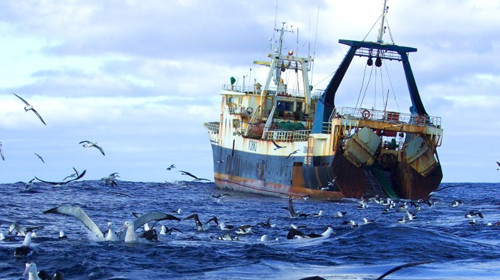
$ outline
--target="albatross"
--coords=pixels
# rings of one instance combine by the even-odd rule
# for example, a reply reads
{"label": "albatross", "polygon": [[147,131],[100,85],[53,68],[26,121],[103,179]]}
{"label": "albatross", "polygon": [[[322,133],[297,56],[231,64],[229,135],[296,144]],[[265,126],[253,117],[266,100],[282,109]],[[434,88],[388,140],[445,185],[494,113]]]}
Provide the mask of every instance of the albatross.
{"label": "albatross", "polygon": [[25,103],[26,106],[24,108],[25,111],[33,111],[38,117],[42,122],[45,126],[46,125],[45,121],[42,118],[38,112],[24,99],[18,95],[14,93],[12,93]]}
{"label": "albatross", "polygon": [[90,147],[94,147],[100,151],[103,155],[104,157],[105,155],[105,153],[103,149],[100,146],[99,147],[97,142],[91,142],[87,140],[86,140],[79,142],[79,144],[83,144],[83,147],[86,148]]}
{"label": "albatross", "polygon": [[105,177],[101,178],[101,181],[105,182],[106,187],[107,186],[109,185],[114,186],[118,186],[116,179],[117,177],[121,177],[118,174],[118,172],[115,172]]}
{"label": "albatross", "polygon": [[[64,185],[69,183],[80,179],[85,175],[86,171],[85,169],[81,174],[79,174],[76,178],[65,181],[59,182],[54,182],[42,180],[35,176],[36,179],[41,182],[53,185],[59,186]],[[76,173],[76,168],[75,171]]]}
{"label": "albatross", "polygon": [[26,233],[25,238],[22,245],[19,247],[15,248],[14,255],[15,257],[19,257],[30,256],[33,252],[32,247],[31,249],[32,232],[30,231]]}
{"label": "albatross", "polygon": [[136,232],[134,231],[138,228],[151,221],[172,220],[180,221],[180,219],[172,215],[159,212],[150,212],[141,215],[134,221],[126,221],[120,229],[126,229],[125,242],[129,243],[132,242],[136,242],[139,240]]}

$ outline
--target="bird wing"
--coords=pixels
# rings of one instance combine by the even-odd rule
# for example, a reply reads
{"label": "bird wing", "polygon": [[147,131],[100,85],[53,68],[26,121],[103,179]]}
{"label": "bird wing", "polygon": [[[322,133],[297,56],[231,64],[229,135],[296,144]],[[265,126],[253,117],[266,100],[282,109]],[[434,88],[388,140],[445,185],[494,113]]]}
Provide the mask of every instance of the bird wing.
{"label": "bird wing", "polygon": [[41,182],[53,185],[62,185],[67,183],[70,181],[64,182],[53,182],[47,181],[40,179],[39,178],[35,176],[36,179]]}
{"label": "bird wing", "polygon": [[76,178],[69,180],[63,183],[67,183],[81,179],[86,173],[86,170],[83,171],[83,172],[79,174]]}
{"label": "bird wing", "polygon": [[27,101],[18,95],[12,92],[12,94],[13,94],[19,98],[21,100],[28,106],[31,106]]}
{"label": "bird wing", "polygon": [[278,148],[282,147],[280,146],[272,139],[271,138],[272,143]]}
{"label": "bird wing", "polygon": [[[20,235],[25,236],[26,234],[25,230],[15,222],[11,224],[11,228],[16,230]],[[13,230],[9,231],[9,234],[11,231]]]}
{"label": "bird wing", "polygon": [[87,140],[82,140],[84,141],[79,142],[79,144],[83,144],[86,143],[88,144],[93,143]]}
{"label": "bird wing", "polygon": [[39,181],[49,184],[54,185],[63,185],[68,183],[74,181],[78,180],[84,176],[86,172],[86,170],[84,170],[80,175],[73,179],[61,182],[53,182],[42,180],[35,176],[35,178]]}
{"label": "bird wing", "polygon": [[431,260],[429,261],[425,261],[415,262],[409,263],[395,267],[392,269],[388,271],[376,279],[377,280],[382,280],[386,276],[394,272],[402,269],[405,268],[429,263],[433,262],[435,262]]}
{"label": "bird wing", "polygon": [[197,179],[199,178],[194,175],[186,171],[178,171],[182,173],[182,175],[186,175],[191,177],[195,179]]}
{"label": "bird wing", "polygon": [[94,145],[95,149],[96,147],[105,157],[105,153],[101,147],[97,145]]}
{"label": "bird wing", "polygon": [[134,230],[135,230],[140,227],[146,223],[155,220],[153,221],[168,220],[175,220],[180,221],[180,219],[172,215],[159,212],[150,212],[144,214],[137,218],[134,222]]}
{"label": "bird wing", "polygon": [[292,197],[289,197],[289,209],[291,217],[295,217],[297,215],[293,208]]}
{"label": "bird wing", "polygon": [[2,151],[1,147],[1,143],[0,146],[0,155],[3,161],[4,159],[5,161],[5,158]]}
{"label": "bird wing", "polygon": [[44,121],[39,113],[33,108],[31,110],[35,113],[42,122],[45,126],[46,125],[45,121]]}
{"label": "bird wing", "polygon": [[45,163],[42,157],[36,153],[33,153],[44,163]]}
{"label": "bird wing", "polygon": [[498,166],[500,166],[500,162],[496,161],[498,162],[496,162]]}
{"label": "bird wing", "polygon": [[82,222],[87,228],[93,232],[99,237],[105,238],[103,234],[99,228],[90,218],[84,211],[83,209],[77,206],[74,206],[66,205],[64,206],[56,207],[43,212],[45,214],[51,213],[54,214],[69,215],[74,217]]}

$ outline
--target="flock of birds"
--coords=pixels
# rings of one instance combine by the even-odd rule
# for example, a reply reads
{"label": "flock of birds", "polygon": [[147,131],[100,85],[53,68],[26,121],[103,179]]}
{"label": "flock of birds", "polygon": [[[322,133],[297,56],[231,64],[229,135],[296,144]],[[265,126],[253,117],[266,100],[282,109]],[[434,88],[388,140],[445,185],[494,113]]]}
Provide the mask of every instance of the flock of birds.
{"label": "flock of birds", "polygon": [[[179,228],[161,225],[158,232],[156,224],[162,221],[172,221],[179,222],[193,219],[196,231],[201,232],[212,231],[217,227],[219,235],[213,236],[213,239],[227,241],[239,241],[245,236],[253,234],[255,228],[276,228],[276,225],[271,223],[270,218],[266,221],[253,224],[243,224],[239,226],[229,225],[214,216],[202,222],[198,214],[194,213],[182,218],[178,217],[182,212],[181,208],[171,214],[159,212],[133,213],[136,219],[126,221],[118,231],[115,230],[112,222],[108,222],[106,230],[102,231],[80,206],[64,205],[44,211],[43,214],[51,214],[71,216],[80,221],[92,234],[97,241],[126,242],[159,241],[158,236],[176,233],[185,234]],[[382,214],[386,214],[398,212],[403,213],[396,222],[401,223],[411,222],[418,218],[418,214],[425,207],[433,207],[435,202],[431,200],[407,201],[398,201],[373,197],[368,199],[361,199],[357,208],[360,210],[368,208],[373,203],[384,206]],[[0,233],[0,240],[6,241],[15,236],[24,237],[23,243],[13,251],[14,257],[23,257],[30,256],[34,251],[31,244],[32,238],[36,238],[36,231],[44,227],[33,227],[24,229],[15,222],[10,227],[7,235]],[[335,234],[333,225],[327,225],[322,232],[305,232],[305,226],[297,226],[291,223],[287,228],[286,240],[327,238]],[[61,272],[57,272],[51,276],[43,270],[39,271],[34,262],[27,262],[24,275],[28,275],[30,279],[65,279]],[[86,169],[81,172],[73,168],[74,172],[58,182],[43,180],[36,176],[25,184],[25,188],[30,187],[36,179],[41,182],[57,186],[67,185],[80,179],[86,174]],[[288,201],[288,206],[284,208],[288,211],[290,219],[301,219],[321,217],[325,215],[323,209],[316,213],[306,213],[295,211],[292,196]],[[332,216],[343,220],[339,226],[354,228],[375,222],[375,220],[364,218],[359,222],[352,220],[347,220],[348,214],[344,211],[339,211]],[[470,225],[478,224],[478,219],[484,219],[483,213],[476,210],[470,210],[464,215]],[[100,179],[108,186],[118,186],[117,179],[120,175],[115,172]],[[17,94],[12,93],[25,103],[25,112],[32,111],[45,126],[46,124],[42,117],[27,101]],[[106,151],[95,142],[85,140],[78,143],[86,148],[96,148],[104,157]],[[195,181],[210,181],[210,180],[196,176],[189,172],[180,170],[181,174],[190,177]],[[389,273],[405,267],[421,264],[429,262],[419,262],[402,265],[381,276],[380,280]],[[260,242],[279,241],[279,237],[269,238],[266,233],[259,238]],[[463,205],[462,201],[456,200],[451,203],[450,207],[459,207]],[[500,220],[495,222],[488,222],[487,226],[500,226]],[[218,201],[229,194],[212,195]],[[58,238],[63,239],[68,238],[62,229]],[[0,157],[5,160],[2,150],[2,144],[0,141]],[[169,171],[177,167],[173,164],[165,169]],[[45,164],[44,158],[36,153],[34,154]],[[285,148],[274,143],[276,149]],[[323,279],[316,276],[308,279]],[[136,232],[142,227],[142,232]],[[153,227],[148,224],[154,222]],[[299,150],[295,150],[290,156]]]}
{"label": "flock of birds", "polygon": [[[284,228],[271,223],[271,218],[252,224],[242,224],[238,226],[227,224],[219,217],[212,216],[203,221],[196,212],[181,218],[183,213],[182,209],[165,213],[160,212],[132,213],[136,219],[126,221],[117,232],[112,221],[108,222],[104,231],[91,219],[80,206],[64,205],[46,210],[42,214],[50,214],[71,216],[83,224],[91,235],[93,241],[123,242],[127,243],[144,242],[159,242],[159,236],[177,234],[191,240],[194,236],[187,233],[177,227],[164,224],[160,226],[158,223],[165,221],[177,223],[193,220],[195,225],[191,228],[196,232],[207,232],[213,234],[209,237],[214,240],[231,241],[239,241],[244,240],[246,236],[253,236],[257,233],[264,233],[257,239],[261,242],[275,242],[281,239],[292,240],[300,239],[305,240],[327,238],[336,234],[335,230],[355,228],[376,222],[376,219],[370,219],[364,218],[358,222],[347,218],[352,215],[346,211],[340,211],[327,215],[323,210],[313,213],[308,213],[297,211],[294,205],[294,198],[289,197],[287,206],[282,207],[289,213],[286,217],[291,223]],[[369,208],[377,208],[372,204],[377,204],[381,215],[393,213],[400,213],[397,223],[410,223],[418,218],[420,211],[435,206],[437,200],[396,201],[389,198],[372,197],[367,199],[359,199],[357,206],[357,212]],[[36,232],[44,227],[33,227],[24,229],[15,222],[9,228],[8,236],[0,232],[0,239],[4,241],[15,236],[25,236],[22,245],[16,248],[13,253],[15,257],[23,257],[30,256],[34,251],[30,241],[36,236]],[[297,225],[293,223],[302,223],[308,219],[322,218],[327,216],[339,221],[336,226],[326,225],[325,229],[319,232],[312,232],[307,230],[307,226]],[[29,275],[30,279],[64,279],[62,273],[58,272],[52,276],[42,276],[45,272],[38,271],[35,263],[27,261],[25,274]],[[480,211],[474,210],[468,210],[464,215],[470,225],[476,224],[476,219],[484,219],[484,215]],[[231,195],[227,193],[222,193],[211,195],[218,202]],[[448,207],[463,207],[464,203],[460,200],[454,200]],[[409,263],[392,269],[395,271],[402,268],[430,262]],[[63,239],[67,238],[63,230],[60,230],[58,239]],[[500,226],[500,221],[487,223],[488,226]],[[119,174],[113,173],[107,179],[112,180]],[[316,275],[315,278],[303,278],[306,279],[323,279]],[[171,165],[168,170],[174,169],[176,165]],[[283,235],[282,231],[286,229],[286,235]],[[277,236],[269,237],[274,232]],[[359,218],[359,213],[353,215]],[[151,227],[149,223],[154,223]]]}
{"label": "flock of birds", "polygon": [[[33,184],[35,180],[45,183],[57,186],[65,185],[78,180],[82,178],[86,173],[85,169],[81,174],[73,166],[74,173],[66,177],[60,181],[54,181],[42,180],[35,176],[34,178],[25,183],[25,187],[28,188]],[[31,111],[37,116],[44,125],[47,125],[37,110],[28,102],[22,97],[14,93],[11,93],[20,99],[25,105],[24,110],[27,112]],[[104,156],[106,155],[104,149],[96,142],[92,142],[88,140],[83,140],[78,143],[85,148],[95,148]],[[100,178],[106,185],[117,186],[118,184],[116,178],[120,176],[115,172],[107,176]],[[192,181],[210,181],[209,179],[203,178],[198,177],[189,172],[185,171],[180,171],[182,175],[186,175],[194,179]],[[0,156],[5,162],[5,157],[2,148],[2,142],[0,142]],[[34,153],[44,164],[45,162],[44,158],[36,153]],[[171,166],[166,169],[169,170],[176,167],[173,163]]]}

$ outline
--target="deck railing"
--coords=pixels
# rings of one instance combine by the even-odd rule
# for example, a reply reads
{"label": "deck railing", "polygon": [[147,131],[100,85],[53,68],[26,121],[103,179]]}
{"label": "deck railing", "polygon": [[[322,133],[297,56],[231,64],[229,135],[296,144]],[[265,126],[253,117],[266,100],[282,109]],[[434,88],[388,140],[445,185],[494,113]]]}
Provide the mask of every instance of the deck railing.
{"label": "deck railing", "polygon": [[218,132],[219,134],[219,128],[220,122],[206,122],[208,123],[204,123],[204,126],[209,132],[217,134]]}
{"label": "deck railing", "polygon": [[345,107],[340,107],[333,111],[331,118],[340,117],[346,119],[361,119],[384,122],[395,124],[411,124],[419,126],[431,125],[441,128],[441,117],[431,116],[416,116],[409,113],[404,113],[380,110],[359,108]]}
{"label": "deck railing", "polygon": [[268,131],[264,132],[264,139],[270,140],[283,141],[307,141],[310,133],[312,131],[308,130],[307,130],[285,131],[281,130],[275,130],[271,131]]}

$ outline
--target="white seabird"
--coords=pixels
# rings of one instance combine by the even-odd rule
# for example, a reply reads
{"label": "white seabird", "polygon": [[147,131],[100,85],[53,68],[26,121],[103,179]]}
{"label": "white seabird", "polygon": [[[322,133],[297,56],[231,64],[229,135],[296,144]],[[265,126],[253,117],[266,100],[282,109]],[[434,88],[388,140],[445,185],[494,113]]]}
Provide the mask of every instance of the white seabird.
{"label": "white seabird", "polygon": [[157,212],[149,212],[151,213],[146,213],[142,215],[133,222],[131,221],[126,221],[121,229],[126,229],[125,240],[126,243],[133,242],[137,242],[138,238],[137,233],[134,231],[138,228],[151,221],[170,220],[175,220],[180,221],[180,219],[174,216],[168,214]]}
{"label": "white seabird", "polygon": [[118,186],[117,181],[116,183],[116,178],[119,177],[118,172],[115,172],[105,177],[101,178],[101,181],[105,182],[105,185]]}
{"label": "white seabird", "polygon": [[33,262],[28,262],[24,265],[26,266],[23,276],[27,276],[25,275],[28,274],[28,279],[31,280],[38,280],[42,279],[38,276],[38,272],[36,264]]}
{"label": "white seabird", "polygon": [[108,241],[118,241],[119,239],[114,229],[113,224],[112,222],[108,222],[108,227],[107,232],[105,236],[105,240]]}
{"label": "white seabird", "polygon": [[31,247],[32,232],[30,231],[26,233],[25,238],[22,245],[21,246],[16,248],[14,252],[14,256],[17,257],[29,256],[30,255],[34,252],[33,251]]}
{"label": "white seabird", "polygon": [[83,144],[83,147],[87,148],[88,147],[93,147],[97,148],[105,157],[105,153],[103,149],[99,146],[98,146],[97,142],[91,142],[87,140],[85,140],[80,142],[79,143],[79,144]]}
{"label": "white seabird", "polygon": [[199,219],[198,214],[195,213],[183,219],[185,220],[194,219],[198,231],[202,231],[207,230],[210,226],[209,224],[212,220],[217,226],[219,223],[217,217],[215,217],[215,216],[211,218],[203,224]]}
{"label": "white seabird", "polygon": [[35,113],[45,126],[46,124],[45,122],[40,115],[28,102],[18,95],[14,93],[12,93],[25,103],[26,107],[25,105],[24,109],[26,112],[31,110],[32,111]]}

